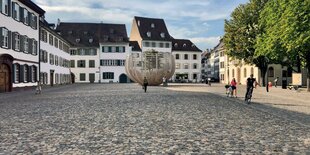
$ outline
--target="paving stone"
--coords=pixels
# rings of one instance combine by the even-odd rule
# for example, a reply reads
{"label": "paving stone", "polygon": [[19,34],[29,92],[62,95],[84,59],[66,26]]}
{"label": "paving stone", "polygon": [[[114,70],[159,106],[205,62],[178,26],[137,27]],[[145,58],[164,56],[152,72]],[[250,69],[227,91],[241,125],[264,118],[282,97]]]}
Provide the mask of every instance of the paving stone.
{"label": "paving stone", "polygon": [[[168,90],[162,87],[151,87],[145,94],[137,84],[73,84],[75,85],[64,86],[43,90],[42,95],[34,95],[29,92],[23,92],[0,95],[0,154],[57,154],[182,154],[305,154],[310,152],[310,128],[296,120],[302,118],[309,120],[309,115],[297,115],[300,117],[294,117],[291,112],[282,111],[264,106],[259,106],[260,110],[225,97],[220,96],[213,93],[185,92]],[[295,121],[286,119],[291,116]]]}

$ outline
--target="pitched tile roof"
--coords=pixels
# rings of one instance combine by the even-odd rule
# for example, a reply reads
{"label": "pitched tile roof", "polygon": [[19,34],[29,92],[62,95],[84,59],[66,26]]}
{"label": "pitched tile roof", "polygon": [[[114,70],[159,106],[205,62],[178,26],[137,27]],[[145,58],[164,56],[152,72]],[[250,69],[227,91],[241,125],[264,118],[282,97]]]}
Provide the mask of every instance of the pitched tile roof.
{"label": "pitched tile roof", "polygon": [[163,19],[152,18],[140,17],[134,17],[136,24],[137,24],[140,35],[143,40],[147,40],[166,41],[171,41],[171,39],[173,39],[170,35]]}
{"label": "pitched tile roof", "polygon": [[75,47],[98,47],[99,43],[114,42],[128,42],[129,40],[128,38],[126,29],[125,24],[117,24],[95,23],[65,23],[61,22],[57,27],[56,30]]}
{"label": "pitched tile roof", "polygon": [[137,41],[130,41],[129,43],[129,47],[130,45],[132,47],[132,51],[137,51],[141,52],[142,51]]}
{"label": "pitched tile roof", "polygon": [[195,46],[196,45],[189,40],[185,39],[175,39],[173,40],[172,41],[172,50],[175,51],[193,51],[202,52],[199,48]]}

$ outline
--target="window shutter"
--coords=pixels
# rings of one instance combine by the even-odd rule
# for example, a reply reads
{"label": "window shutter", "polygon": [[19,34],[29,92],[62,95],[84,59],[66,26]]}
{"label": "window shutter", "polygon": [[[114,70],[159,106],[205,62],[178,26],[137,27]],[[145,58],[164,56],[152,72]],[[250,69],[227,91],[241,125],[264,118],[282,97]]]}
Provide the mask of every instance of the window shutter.
{"label": "window shutter", "polygon": [[32,80],[32,71],[33,67],[31,66],[29,66],[28,69],[28,80],[26,81],[30,82],[34,82]]}
{"label": "window shutter", "polygon": [[11,49],[12,47],[12,32],[10,31],[8,31],[8,49]]}
{"label": "window shutter", "polygon": [[14,32],[12,34],[12,49],[15,50],[16,50],[16,40],[15,39],[17,34],[18,33]]}
{"label": "window shutter", "polygon": [[12,69],[12,73],[11,76],[12,74],[11,78],[12,77],[11,81],[13,82],[11,83],[16,83],[15,80],[15,70],[16,72],[15,68],[18,66],[15,64],[13,64],[12,67],[13,71]]}
{"label": "window shutter", "polygon": [[126,50],[125,52],[125,47],[123,47],[123,51],[125,54]]}
{"label": "window shutter", "polygon": [[24,48],[25,50],[24,45],[24,36],[20,35],[20,52],[24,52]]}
{"label": "window shutter", "polygon": [[19,82],[24,82],[24,65],[20,65],[20,71]]}
{"label": "window shutter", "polygon": [[3,39],[4,41],[3,30],[5,28],[1,27],[0,27],[0,47],[3,47]]}
{"label": "window shutter", "polygon": [[34,55],[38,55],[38,50],[37,41],[33,39],[34,45],[33,49],[34,47]]}
{"label": "window shutter", "polygon": [[19,10],[20,18],[20,22],[24,23],[24,8],[20,7]]}
{"label": "window shutter", "polygon": [[12,10],[11,4],[12,6],[11,0],[8,0],[8,16],[11,16],[11,11],[12,13],[11,9]]}
{"label": "window shutter", "polygon": [[32,15],[28,10],[28,21],[27,22],[30,27],[33,26],[30,24],[32,24],[31,20],[32,22],[31,18],[32,20]]}
{"label": "window shutter", "polygon": [[33,40],[29,38],[28,39],[28,53],[30,54],[34,54],[32,53],[33,47]]}
{"label": "window shutter", "polygon": [[34,28],[37,29],[37,25],[38,21],[37,22],[37,17],[38,16],[34,15],[35,23],[34,24]]}

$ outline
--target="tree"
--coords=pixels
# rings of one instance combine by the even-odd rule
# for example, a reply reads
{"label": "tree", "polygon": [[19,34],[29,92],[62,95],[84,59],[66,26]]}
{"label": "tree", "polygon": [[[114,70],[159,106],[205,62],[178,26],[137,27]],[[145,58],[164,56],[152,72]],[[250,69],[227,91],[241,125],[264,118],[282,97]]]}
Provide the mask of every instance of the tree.
{"label": "tree", "polygon": [[288,66],[298,67],[300,72],[300,66],[307,67],[307,90],[310,91],[310,23],[310,1],[300,0],[296,0],[292,1],[288,0],[272,0],[267,3],[265,7],[262,11],[260,15],[259,24],[259,28],[264,29],[264,33],[260,34],[257,39],[256,46],[258,52],[255,54],[257,57],[262,56],[267,56],[280,63],[281,63],[285,57],[288,61],[286,62]]}
{"label": "tree", "polygon": [[223,38],[224,44],[226,50],[226,54],[234,58],[242,60],[249,64],[253,64],[257,66],[261,71],[261,76],[263,80],[263,85],[265,85],[265,76],[267,69],[268,63],[271,61],[265,61],[268,60],[265,56],[255,57],[256,48],[255,50],[256,40],[257,36],[264,31],[258,27],[258,23],[261,11],[268,0],[250,0],[250,2],[245,4],[240,5],[232,12],[230,20],[225,20],[225,33]]}

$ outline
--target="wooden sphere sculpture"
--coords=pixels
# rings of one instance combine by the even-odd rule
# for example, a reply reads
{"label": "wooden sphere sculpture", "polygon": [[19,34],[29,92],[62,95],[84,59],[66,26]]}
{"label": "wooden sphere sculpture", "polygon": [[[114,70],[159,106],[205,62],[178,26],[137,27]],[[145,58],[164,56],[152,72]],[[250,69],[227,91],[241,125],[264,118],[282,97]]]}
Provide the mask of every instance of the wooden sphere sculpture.
{"label": "wooden sphere sculpture", "polygon": [[172,77],[175,71],[175,61],[174,57],[171,53],[167,52],[160,52],[153,50],[149,51],[141,52],[134,52],[128,55],[126,59],[125,67],[126,71],[128,77],[135,82],[140,83],[138,84],[143,85],[144,77],[146,77],[150,86],[157,86],[164,82],[163,81],[164,76],[167,80]]}

